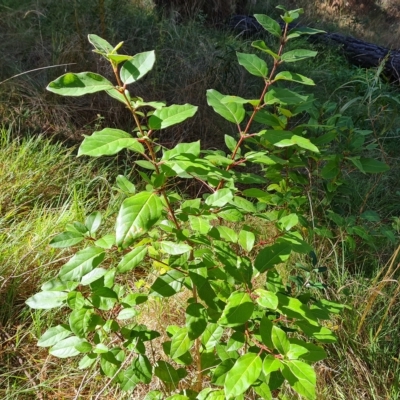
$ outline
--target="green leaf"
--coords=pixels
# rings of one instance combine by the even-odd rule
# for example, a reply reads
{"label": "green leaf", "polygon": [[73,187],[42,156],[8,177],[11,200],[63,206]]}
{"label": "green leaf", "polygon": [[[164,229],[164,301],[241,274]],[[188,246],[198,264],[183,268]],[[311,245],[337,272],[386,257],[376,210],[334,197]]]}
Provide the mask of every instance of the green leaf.
{"label": "green leaf", "polygon": [[330,180],[334,178],[340,173],[339,164],[339,158],[337,157],[332,160],[328,161],[322,169],[321,172],[321,176],[325,179],[326,179]]}
{"label": "green leaf", "polygon": [[84,308],[86,307],[80,309],[72,311],[69,317],[69,324],[72,331],[76,336],[80,337],[84,337],[86,333],[90,330],[92,323],[92,318],[94,314],[93,308]]}
{"label": "green leaf", "polygon": [[85,225],[88,229],[90,234],[92,235],[97,231],[101,224],[102,218],[101,213],[99,212],[93,212],[87,217],[85,221]]}
{"label": "green leaf", "polygon": [[294,73],[287,71],[282,71],[276,75],[274,81],[282,80],[295,82],[300,83],[306,85],[315,85],[315,83],[310,79],[302,75],[295,73]]}
{"label": "green leaf", "polygon": [[227,188],[223,188],[218,190],[209,196],[207,198],[205,202],[205,203],[211,207],[222,207],[232,200],[233,199],[233,195],[232,190]]}
{"label": "green leaf", "polygon": [[106,311],[111,310],[114,306],[114,305],[118,300],[118,296],[115,291],[109,288],[105,287],[101,287],[93,292],[92,299],[93,306],[101,310],[105,310]]}
{"label": "green leaf", "polygon": [[243,120],[245,116],[245,111],[243,106],[244,105],[232,102],[228,103],[223,103],[222,100],[225,96],[217,91],[218,90],[210,89],[207,92],[207,104],[213,108],[216,113],[217,113],[227,120],[233,123],[240,124]]}
{"label": "green leaf", "polygon": [[199,303],[192,303],[187,307],[186,312],[186,326],[188,330],[188,336],[191,341],[199,337],[205,330],[207,326],[207,312],[204,306]]}
{"label": "green leaf", "polygon": [[71,337],[67,338],[60,341],[50,348],[49,353],[59,358],[66,358],[75,356],[81,353],[76,347],[84,342],[84,339],[79,338],[75,336]]}
{"label": "green leaf", "polygon": [[272,329],[273,325],[271,321],[266,317],[265,316],[261,318],[260,325],[260,333],[262,340],[263,344],[264,344],[269,348],[272,350],[274,347],[274,345],[272,341]]}
{"label": "green leaf", "polygon": [[155,60],[155,51],[149,51],[136,54],[133,58],[125,62],[122,67],[120,71],[120,75],[122,82],[126,85],[130,84],[139,80],[150,71],[153,67]]}
{"label": "green leaf", "polygon": [[97,354],[89,353],[90,354],[86,354],[80,361],[78,367],[80,370],[89,368],[97,359]]}
{"label": "green leaf", "polygon": [[301,361],[297,360],[294,360],[285,362],[284,367],[282,371],[283,376],[286,378],[292,388],[298,393],[302,396],[309,400],[313,400],[316,399],[315,386],[316,388],[316,375],[314,369],[309,365]]}
{"label": "green leaf", "polygon": [[212,350],[218,343],[224,331],[223,327],[215,323],[209,323],[206,328],[203,334],[202,335],[201,341],[206,350]]}
{"label": "green leaf", "polygon": [[134,317],[138,314],[138,311],[134,308],[123,308],[119,313],[117,317],[118,320],[125,320],[130,319]]}
{"label": "green leaf", "polygon": [[266,30],[270,33],[278,38],[282,37],[282,31],[280,26],[279,23],[274,20],[266,15],[260,14],[255,14],[254,16],[260,25]]}
{"label": "green leaf", "polygon": [[334,343],[337,341],[336,337],[333,333],[332,331],[325,327],[318,326],[312,325],[308,322],[306,320],[300,321],[300,320],[295,322],[298,327],[309,337],[313,337],[319,341],[325,343]]}
{"label": "green leaf", "polygon": [[66,281],[79,281],[82,277],[90,272],[95,268],[103,261],[105,254],[103,249],[96,247],[89,247],[80,251],[73,256],[61,269],[58,276],[62,279]]}
{"label": "green leaf", "polygon": [[225,134],[224,137],[225,143],[228,149],[232,152],[234,151],[237,145],[237,141],[231,136]]}
{"label": "green leaf", "polygon": [[273,324],[271,338],[275,348],[278,350],[280,354],[284,355],[288,353],[290,349],[290,343],[286,334],[283,330],[274,325]]}
{"label": "green leaf", "polygon": [[254,233],[248,230],[244,229],[242,229],[239,233],[238,242],[241,246],[246,252],[250,252],[253,248],[255,240],[255,236]]}
{"label": "green leaf", "polygon": [[[328,356],[323,348],[312,343],[306,342],[299,339],[291,338],[290,341],[290,349],[287,355],[289,358],[294,352],[301,358],[306,361],[316,362],[324,359]],[[293,346],[298,346],[295,350]],[[301,354],[299,348],[302,348]]]}
{"label": "green leaf", "polygon": [[268,91],[264,97],[264,103],[268,105],[272,105],[277,103],[283,105],[298,105],[304,103],[308,100],[308,96],[304,96],[297,93],[288,89],[273,87],[268,90]]}
{"label": "green leaf", "polygon": [[282,365],[280,360],[276,358],[272,355],[267,355],[264,359],[262,368],[263,372],[266,376],[272,373],[272,372],[280,370]]}
{"label": "green leaf", "polygon": [[200,155],[200,141],[195,141],[197,142],[185,143],[178,143],[175,147],[170,150],[168,150],[164,151],[162,158],[163,161],[167,160],[171,160],[182,154],[188,154],[197,157]]}
{"label": "green leaf", "polygon": [[27,299],[25,302],[30,308],[37,309],[49,309],[59,307],[64,305],[67,298],[68,294],[67,292],[59,291],[44,291],[36,294]]}
{"label": "green leaf", "polygon": [[40,338],[37,343],[38,346],[43,347],[49,347],[54,345],[60,341],[72,335],[71,331],[67,325],[63,324],[64,325],[59,325],[55,327],[49,328]]}
{"label": "green leaf", "polygon": [[262,273],[278,264],[284,263],[288,259],[291,252],[292,248],[291,244],[286,242],[282,242],[280,243],[276,243],[261,250],[258,254],[255,261],[254,266],[256,270]]}
{"label": "green leaf", "polygon": [[238,59],[238,63],[244,67],[247,71],[253,75],[261,77],[266,78],[268,73],[268,68],[266,62],[254,54],[250,54],[237,52],[236,54]]}
{"label": "green leaf", "polygon": [[295,62],[301,60],[303,60],[309,58],[314,57],[318,54],[316,53],[318,52],[309,50],[303,49],[298,49],[290,51],[289,51],[281,55],[281,60],[285,62]]}
{"label": "green leaf", "polygon": [[236,291],[228,298],[226,307],[225,307],[221,316],[218,322],[222,325],[231,327],[243,324],[248,321],[252,314],[254,309],[254,305],[249,295],[240,291]]}
{"label": "green leaf", "polygon": [[257,40],[251,43],[252,47],[256,48],[268,54],[274,58],[274,60],[279,60],[280,58],[280,56],[271,50],[266,44],[263,40]]}
{"label": "green leaf", "polygon": [[[231,370],[234,365],[236,360],[233,358],[229,358],[225,360],[220,364],[219,364],[213,373],[211,382],[215,385],[222,386],[224,385],[226,378],[227,373]],[[226,400],[224,396],[222,400]],[[205,398],[208,399],[208,397]]]}
{"label": "green leaf", "polygon": [[80,96],[101,91],[110,90],[114,88],[113,84],[101,75],[90,72],[83,72],[81,73],[69,73],[65,74],[53,81],[49,83],[46,89],[51,92],[64,96]]}
{"label": "green leaf", "polygon": [[121,359],[119,352],[123,355],[123,353],[120,349],[116,348],[112,350],[107,352],[100,355],[100,363],[101,369],[106,376],[112,378],[117,373],[119,368],[121,364],[120,358]]}
{"label": "green leaf", "polygon": [[168,383],[177,384],[181,379],[180,375],[178,374],[177,370],[174,369],[172,365],[164,361],[160,360],[159,360],[154,370],[154,374],[162,381],[166,383]]}
{"label": "green leaf", "polygon": [[143,145],[140,143],[128,133],[118,129],[108,128],[102,129],[104,130],[94,132],[91,136],[86,136],[79,149],[78,156],[85,155],[96,157],[107,155],[113,155],[124,149],[129,149],[139,153],[144,153]]}
{"label": "green leaf", "polygon": [[380,173],[388,171],[390,168],[386,163],[370,158],[361,158],[357,160],[359,162],[355,162],[354,158],[349,158],[353,163],[361,172],[366,173]]}
{"label": "green leaf", "polygon": [[136,190],[135,185],[131,182],[124,176],[122,175],[118,175],[116,179],[116,183],[119,189],[120,189],[125,193],[131,195],[131,194],[135,194]]}
{"label": "green leaf", "polygon": [[186,276],[180,272],[176,270],[171,270],[166,273],[158,277],[151,287],[152,291],[163,297],[169,297],[174,295],[180,291],[182,287],[183,282]]}
{"label": "green leaf", "polygon": [[189,351],[193,344],[193,342],[189,337],[189,333],[188,328],[184,327],[178,330],[172,337],[172,341],[170,350],[170,354],[169,354],[172,359],[178,358],[184,354],[188,351]]}
{"label": "green leaf", "polygon": [[300,36],[303,35],[310,35],[322,33],[326,33],[325,31],[317,29],[305,27],[301,27],[299,28],[295,28],[290,30],[288,35],[287,38],[289,40]]}
{"label": "green leaf", "polygon": [[110,249],[115,245],[115,235],[113,234],[108,234],[100,238],[94,242],[95,246],[105,249],[109,250]]}
{"label": "green leaf", "polygon": [[75,232],[67,231],[62,233],[55,236],[49,243],[51,247],[56,248],[62,248],[74,246],[74,245],[79,243],[84,239],[84,235],[78,232]]}
{"label": "green leaf", "polygon": [[135,248],[130,252],[123,256],[117,267],[117,270],[122,273],[124,273],[130,271],[138,266],[144,259],[147,254],[147,246],[139,246]]}
{"label": "green leaf", "polygon": [[145,192],[141,192],[125,200],[120,208],[116,223],[116,235],[117,245],[125,248],[132,244],[134,240],[148,231],[160,218],[162,214],[163,205],[156,193]]}
{"label": "green leaf", "polygon": [[94,34],[89,34],[88,36],[88,40],[95,48],[98,52],[106,54],[108,53],[112,53],[114,49],[112,45],[104,39]]}
{"label": "green leaf", "polygon": [[197,111],[198,107],[188,104],[182,105],[172,105],[168,107],[164,107],[160,109],[157,109],[149,119],[149,128],[155,130],[164,129],[170,126],[180,123],[193,116]]}
{"label": "green leaf", "polygon": [[262,369],[262,359],[255,353],[247,353],[239,358],[235,363],[231,370],[227,373],[224,386],[226,398],[231,399],[244,393],[258,378]]}
{"label": "green leaf", "polygon": [[293,227],[297,225],[299,221],[297,214],[290,214],[288,215],[283,217],[279,219],[278,224],[281,229],[288,231]]}
{"label": "green leaf", "polygon": [[183,243],[174,242],[166,241],[161,241],[160,244],[161,249],[166,253],[172,255],[178,255],[183,254],[192,250],[192,247],[187,244]]}
{"label": "green leaf", "polygon": [[258,295],[257,300],[256,298],[257,303],[263,307],[274,310],[276,310],[278,306],[278,298],[276,294],[270,291],[265,290],[260,288],[261,289],[257,289],[254,291],[256,295]]}

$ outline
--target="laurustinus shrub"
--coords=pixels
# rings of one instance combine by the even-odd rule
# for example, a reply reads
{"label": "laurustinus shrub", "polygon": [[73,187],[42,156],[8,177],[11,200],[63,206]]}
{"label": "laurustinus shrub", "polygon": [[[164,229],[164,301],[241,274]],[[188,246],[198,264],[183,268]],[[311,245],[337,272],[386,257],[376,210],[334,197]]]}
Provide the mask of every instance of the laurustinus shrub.
{"label": "laurustinus shrub", "polygon": [[[164,129],[182,122],[196,114],[197,107],[191,104],[173,105],[143,99],[134,95],[134,83],[151,71],[155,62],[154,50],[130,56],[117,53],[123,43],[113,46],[97,35],[88,35],[94,51],[107,60],[115,76],[115,83],[93,72],[68,73],[49,83],[47,90],[63,96],[80,96],[102,91],[125,105],[137,126],[131,133],[108,127],[85,137],[77,156],[111,156],[123,150],[136,154],[132,167],[138,170],[143,182],[136,184],[119,175],[115,184],[126,196],[118,212],[113,231],[105,231],[101,213],[93,212],[84,221],[68,224],[66,230],[51,239],[50,245],[55,248],[74,247],[75,253],[60,269],[55,277],[42,285],[41,291],[25,301],[33,309],[65,308],[65,319],[58,325],[48,328],[39,339],[38,346],[49,347],[49,353],[58,358],[78,357],[78,369],[96,368],[124,391],[134,391],[137,385],[150,385],[145,399],[243,399],[249,392],[267,400],[286,383],[305,399],[316,399],[316,374],[312,364],[325,358],[326,354],[320,343],[335,342],[335,334],[323,324],[346,306],[324,299],[324,285],[316,276],[325,270],[307,239],[324,231],[310,205],[315,190],[316,172],[323,169],[318,179],[327,186],[326,206],[341,183],[341,168],[347,162],[366,172],[381,172],[386,166],[375,160],[333,154],[327,148],[340,134],[340,129],[320,135],[312,97],[288,88],[284,84],[315,85],[311,79],[283,68],[288,63],[314,57],[316,52],[304,49],[285,51],[286,43],[294,38],[321,32],[310,28],[288,28],[303,10],[287,11],[281,7],[284,27],[265,15],[254,15],[263,28],[277,39],[277,50],[271,50],[262,39],[251,44],[261,55],[237,53],[238,64],[265,83],[258,98],[248,99],[222,94],[212,89],[207,91],[207,102],[215,112],[236,126],[237,136],[225,136],[226,149],[202,150],[200,141],[180,143],[168,149],[157,142]],[[176,325],[162,326],[157,330],[147,327],[140,313],[155,299],[166,303],[184,292],[184,314]],[[156,276],[149,284],[137,285],[129,283],[137,268],[151,270]],[[178,182],[193,180],[201,187],[199,196],[178,192]],[[295,261],[299,261],[303,274],[298,277],[288,277]],[[161,383],[158,390],[149,390],[156,377]],[[264,226],[273,226],[273,234],[266,238]],[[151,345],[162,340],[157,352]],[[295,124],[301,114],[302,125]]]}

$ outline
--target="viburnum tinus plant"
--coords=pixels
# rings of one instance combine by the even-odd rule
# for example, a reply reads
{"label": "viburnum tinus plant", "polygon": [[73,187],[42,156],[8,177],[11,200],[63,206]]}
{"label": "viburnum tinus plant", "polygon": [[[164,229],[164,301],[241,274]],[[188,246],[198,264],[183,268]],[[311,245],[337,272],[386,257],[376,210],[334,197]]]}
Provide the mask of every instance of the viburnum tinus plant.
{"label": "viburnum tinus plant", "polygon": [[[255,398],[269,399],[286,382],[305,399],[316,399],[316,374],[311,364],[326,358],[326,352],[316,342],[335,342],[335,336],[321,321],[331,319],[331,313],[339,313],[343,306],[317,297],[314,292],[320,285],[307,278],[290,285],[280,274],[293,259],[300,260],[309,277],[322,270],[311,247],[302,235],[312,229],[304,213],[304,204],[309,204],[304,189],[304,175],[300,170],[320,157],[319,148],[306,137],[307,128],[289,128],[290,119],[306,112],[313,104],[308,97],[283,87],[284,82],[314,85],[309,78],[282,69],[285,64],[315,56],[317,52],[300,49],[285,52],[285,45],[291,39],[320,31],[307,28],[289,29],[289,25],[303,10],[286,11],[282,8],[283,27],[267,15],[256,15],[258,22],[281,42],[276,53],[259,39],[252,44],[263,56],[272,57],[271,68],[257,54],[237,53],[238,63],[265,83],[257,99],[247,99],[222,94],[212,89],[207,91],[208,104],[221,116],[237,126],[237,137],[225,135],[227,150],[202,150],[200,142],[180,143],[170,149],[160,145],[157,139],[165,129],[195,115],[197,107],[189,104],[168,106],[162,102],[147,101],[134,95],[129,87],[152,70],[155,59],[153,50],[132,56],[117,54],[122,42],[115,47],[96,35],[88,35],[95,52],[108,60],[115,75],[115,84],[95,72],[67,73],[49,84],[47,90],[63,96],[78,96],[102,91],[126,105],[136,124],[133,133],[107,127],[84,138],[78,156],[111,156],[124,149],[137,154],[135,163],[145,184],[136,185],[123,176],[117,178],[117,187],[127,195],[118,212],[114,231],[98,235],[103,220],[100,212],[91,213],[84,221],[67,225],[66,231],[55,236],[49,244],[56,248],[81,246],[54,278],[43,284],[41,291],[28,299],[26,304],[35,309],[66,308],[65,322],[46,330],[37,342],[57,358],[79,357],[79,369],[96,368],[124,391],[133,391],[138,384],[149,385],[155,379],[160,380],[159,390],[150,390],[144,399],[243,399],[250,394]],[[186,305],[180,325],[164,326],[160,331],[143,324],[142,311],[155,300],[167,302],[184,292]],[[177,182],[191,179],[203,186],[202,195],[191,198],[177,191]],[[134,270],[139,267],[150,270],[157,276],[149,285],[134,285]],[[263,226],[274,226],[271,237],[265,237]],[[154,340],[162,351],[154,351]]]}

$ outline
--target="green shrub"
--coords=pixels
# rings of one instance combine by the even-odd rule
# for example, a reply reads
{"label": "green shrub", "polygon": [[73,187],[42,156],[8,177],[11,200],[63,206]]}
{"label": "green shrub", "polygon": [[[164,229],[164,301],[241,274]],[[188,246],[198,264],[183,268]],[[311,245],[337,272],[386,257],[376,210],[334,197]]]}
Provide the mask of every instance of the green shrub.
{"label": "green shrub", "polygon": [[[127,149],[138,156],[133,167],[138,169],[144,184],[135,185],[124,176],[117,177],[116,185],[126,196],[119,210],[113,232],[103,232],[101,212],[90,213],[84,221],[68,224],[66,231],[50,240],[55,249],[83,245],[61,269],[56,277],[43,284],[42,291],[29,298],[26,303],[33,309],[69,308],[68,322],[49,328],[39,339],[38,346],[50,347],[50,354],[62,358],[80,356],[79,369],[97,367],[110,380],[98,396],[112,383],[119,384],[122,390],[131,391],[139,384],[149,385],[156,376],[162,383],[162,391],[150,390],[145,399],[192,399],[241,398],[250,391],[267,400],[286,382],[305,399],[316,399],[316,374],[311,364],[326,357],[325,350],[314,342],[329,343],[336,341],[335,334],[323,324],[346,306],[326,300],[321,294],[324,286],[319,277],[325,270],[308,242],[316,236],[329,237],[330,230],[319,216],[322,207],[336,225],[351,226],[348,235],[368,236],[366,230],[355,222],[350,225],[330,207],[345,183],[342,172],[345,165],[351,165],[363,173],[385,172],[388,165],[375,159],[363,157],[365,131],[357,130],[346,117],[335,115],[322,124],[313,97],[287,88],[283,84],[315,85],[312,80],[302,75],[282,69],[285,64],[314,57],[316,52],[300,48],[284,52],[287,41],[320,31],[307,28],[287,29],[303,10],[286,11],[281,7],[284,27],[265,15],[256,15],[258,22],[280,42],[278,50],[272,50],[260,39],[251,45],[272,59],[272,68],[258,55],[237,52],[239,65],[264,82],[259,98],[249,99],[222,94],[214,89],[207,90],[207,102],[217,113],[236,127],[237,136],[225,135],[226,150],[201,150],[200,141],[182,142],[171,148],[160,145],[158,137],[164,129],[184,121],[196,113],[198,107],[188,104],[166,106],[164,102],[143,100],[126,89],[151,71],[155,62],[155,51],[149,51],[130,56],[118,54],[121,43],[114,47],[97,35],[88,35],[94,51],[110,62],[117,84],[94,72],[67,73],[49,84],[47,90],[65,96],[78,96],[103,91],[124,105],[131,114],[136,126],[132,133],[107,127],[86,137],[80,147],[78,156],[110,156]],[[174,324],[154,326],[146,314],[153,303],[167,304],[173,300],[183,304],[184,311]],[[177,191],[181,181],[195,181],[197,191],[193,196]],[[297,260],[303,274],[292,276],[289,267]],[[135,277],[140,269],[148,274],[147,281]],[[323,206],[314,208],[314,200]],[[341,140],[346,133],[347,142]]]}

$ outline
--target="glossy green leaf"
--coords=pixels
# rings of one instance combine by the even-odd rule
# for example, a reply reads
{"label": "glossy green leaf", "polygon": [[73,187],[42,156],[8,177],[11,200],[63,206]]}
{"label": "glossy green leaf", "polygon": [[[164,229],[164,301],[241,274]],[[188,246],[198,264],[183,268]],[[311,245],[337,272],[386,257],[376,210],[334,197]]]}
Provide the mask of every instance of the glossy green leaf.
{"label": "glossy green leaf", "polygon": [[255,241],[255,237],[254,233],[248,230],[244,229],[243,229],[239,232],[238,241],[238,242],[241,246],[246,252],[250,252],[253,248]]}
{"label": "glossy green leaf", "polygon": [[160,360],[159,360],[154,370],[154,374],[162,381],[166,383],[168,383],[177,384],[180,380],[181,378],[177,371],[177,370],[174,369],[172,365],[164,361]]}
{"label": "glossy green leaf", "polygon": [[47,309],[56,308],[64,305],[68,295],[68,293],[63,291],[42,291],[28,298],[25,302],[30,308],[37,309]]}
{"label": "glossy green leaf", "polygon": [[239,358],[234,365],[229,371],[226,376],[224,387],[226,398],[231,399],[244,393],[259,377],[262,369],[262,359],[255,353],[247,353]]}
{"label": "glossy green leaf", "polygon": [[182,287],[183,282],[186,276],[180,272],[176,270],[171,270],[166,273],[158,277],[155,281],[151,287],[152,291],[163,297],[169,297],[174,295],[180,291]]}
{"label": "glossy green leaf", "polygon": [[80,360],[80,361],[78,365],[78,369],[82,370],[90,367],[94,364],[97,359],[97,354],[91,353],[87,354]]}
{"label": "glossy green leaf", "polygon": [[290,349],[290,343],[286,334],[283,330],[274,325],[272,328],[272,333],[271,338],[273,343],[275,347],[279,352],[280,354],[284,355],[288,353]]}
{"label": "glossy green leaf", "polygon": [[162,158],[162,160],[171,160],[182,154],[188,154],[197,157],[200,155],[200,141],[195,141],[197,142],[185,143],[178,143],[175,147],[170,150],[168,150],[164,151]]}
{"label": "glossy green leaf", "polygon": [[121,364],[121,360],[117,358],[118,354],[118,349],[116,348],[111,351],[109,351],[106,353],[102,353],[100,356],[100,363],[101,369],[106,376],[112,378],[118,371]]}
{"label": "glossy green leaf", "polygon": [[95,34],[89,34],[88,36],[88,40],[95,48],[98,52],[106,54],[108,53],[112,53],[114,49],[112,45],[109,42]]}
{"label": "glossy green leaf", "polygon": [[116,183],[119,189],[120,189],[125,193],[130,195],[135,194],[136,190],[135,185],[131,182],[124,176],[122,175],[118,175],[116,179]]}
{"label": "glossy green leaf", "polygon": [[261,77],[266,78],[268,73],[268,68],[266,62],[254,54],[250,54],[237,52],[236,54],[238,59],[238,63],[244,67],[250,74]]}
{"label": "glossy green leaf", "polygon": [[292,248],[291,244],[286,242],[276,243],[270,246],[266,247],[259,252],[256,258],[254,265],[255,269],[261,273],[267,270],[272,268],[276,265],[283,263],[288,259],[291,253]]}
{"label": "glossy green leaf", "polygon": [[173,359],[178,358],[184,354],[188,351],[189,351],[192,346],[193,342],[189,337],[189,332],[188,328],[184,327],[178,330],[172,337],[172,341],[170,351],[170,357]]}
{"label": "glossy green leaf", "polygon": [[49,83],[46,89],[51,92],[64,96],[80,96],[101,91],[110,90],[114,88],[113,84],[101,75],[90,72],[83,72],[81,73],[69,73],[65,74],[53,81]]}
{"label": "glossy green leaf", "polygon": [[72,331],[76,336],[80,337],[84,337],[86,333],[90,330],[92,323],[92,319],[94,312],[93,308],[84,308],[86,307],[80,309],[72,311],[69,317],[69,324]]}
{"label": "glossy green leaf", "polygon": [[144,259],[147,254],[147,246],[140,246],[136,247],[131,251],[123,256],[117,267],[117,270],[122,273],[128,272],[137,267]]}
{"label": "glossy green leaf", "polygon": [[259,288],[254,291],[257,296],[258,296],[256,300],[258,304],[264,307],[269,309],[276,310],[278,306],[278,298],[276,294],[270,291],[269,291]]}
{"label": "glossy green leaf", "polygon": [[142,144],[138,142],[138,139],[134,138],[128,133],[118,129],[110,128],[106,128],[102,130],[94,132],[91,136],[86,136],[79,149],[78,156],[85,155],[96,157],[107,155],[113,155],[124,149],[128,149],[140,153],[144,153],[144,149]]}
{"label": "glossy green leaf", "polygon": [[223,103],[222,100],[225,96],[214,89],[209,89],[211,90],[207,90],[207,104],[213,108],[216,113],[217,113],[227,120],[233,123],[240,124],[243,120],[245,116],[245,111],[243,105],[241,104],[230,102],[232,103]]}
{"label": "glossy green leaf", "polygon": [[267,31],[273,35],[278,38],[280,38],[282,34],[282,31],[280,26],[278,22],[266,15],[260,14],[255,14],[254,16],[260,25]]}
{"label": "glossy green leaf", "polygon": [[64,325],[59,325],[55,327],[49,328],[40,338],[37,343],[38,346],[43,347],[49,347],[54,345],[64,339],[72,335],[71,331],[67,325],[63,324]]}
{"label": "glossy green leaf", "polygon": [[77,355],[81,352],[75,348],[85,340],[74,336],[66,338],[60,341],[50,348],[49,353],[54,356],[60,358],[65,358],[72,357]]}
{"label": "glossy green leaf", "polygon": [[[224,385],[226,378],[227,373],[231,370],[234,365],[235,365],[236,359],[232,358],[228,358],[228,359],[222,361],[217,367],[213,373],[211,382],[215,385],[221,386],[225,386]],[[222,399],[225,400],[225,397]]]}
{"label": "glossy green leaf", "polygon": [[206,328],[201,338],[202,345],[204,346],[206,350],[210,350],[214,348],[219,341],[224,331],[223,327],[215,323],[209,323]]}
{"label": "glossy green leaf", "polygon": [[272,355],[267,355],[264,359],[262,368],[263,372],[266,376],[272,373],[272,372],[280,370],[282,366],[281,361],[277,358],[276,358]]}
{"label": "glossy green leaf", "polygon": [[56,248],[62,248],[74,246],[74,245],[79,243],[84,239],[84,235],[82,234],[83,233],[66,231],[66,232],[61,233],[52,238],[52,239],[49,243],[51,247]]}
{"label": "glossy green leaf", "polygon": [[283,88],[271,87],[268,91],[264,97],[265,104],[270,105],[274,104],[287,105],[298,105],[304,103],[308,100],[309,96],[300,95],[299,93]]}
{"label": "glossy green leaf", "polygon": [[149,120],[149,125],[150,129],[158,130],[167,128],[173,125],[178,124],[193,116],[197,111],[198,107],[188,104],[182,105],[172,105],[168,107],[164,107],[155,111]]}
{"label": "glossy green leaf", "polygon": [[205,202],[211,207],[222,207],[232,200],[233,199],[233,195],[232,190],[227,188],[223,188],[218,190],[209,196],[207,198]]}
{"label": "glossy green leaf", "polygon": [[133,241],[145,233],[158,221],[162,214],[163,205],[160,199],[156,193],[142,192],[125,199],[120,208],[116,223],[116,238],[118,246],[126,247],[133,243]]}
{"label": "glossy green leaf", "polygon": [[283,217],[278,220],[278,224],[281,229],[288,231],[299,223],[299,219],[297,215],[292,213]]}
{"label": "glossy green leaf", "polygon": [[95,268],[103,261],[105,254],[103,249],[96,247],[89,247],[82,250],[75,254],[61,269],[58,276],[64,280],[79,281],[85,275],[92,271]]}
{"label": "glossy green leaf", "polygon": [[318,52],[304,49],[295,49],[297,50],[292,50],[285,53],[281,55],[281,60],[285,62],[294,62],[314,57],[318,54],[316,53]]}
{"label": "glossy green leaf", "polygon": [[139,80],[150,71],[153,67],[155,60],[155,51],[149,51],[136,54],[133,58],[125,62],[122,67],[120,71],[120,75],[122,82],[126,85],[130,84]]}
{"label": "glossy green leaf", "polygon": [[92,235],[97,231],[101,224],[102,220],[102,216],[100,212],[94,212],[90,214],[89,214],[85,220],[85,225],[88,229],[89,233]]}
{"label": "glossy green leaf", "polygon": [[227,304],[218,322],[223,326],[227,326],[231,327],[243,324],[248,321],[254,309],[254,305],[249,295],[242,292],[238,291],[231,294],[231,295],[228,299]]}
{"label": "glossy green leaf", "polygon": [[192,247],[187,244],[183,243],[173,242],[167,241],[163,241],[159,243],[161,248],[165,253],[172,255],[178,255],[183,254],[192,250]]}
{"label": "glossy green leaf", "polygon": [[313,28],[303,27],[298,27],[300,28],[295,28],[290,30],[288,35],[287,38],[287,39],[291,39],[304,35],[311,35],[315,34],[326,33],[325,31]]}
{"label": "glossy green leaf", "polygon": [[191,341],[197,338],[202,335],[205,330],[207,326],[207,312],[205,308],[202,304],[198,303],[191,303],[186,309],[186,326],[188,330],[188,336]]}
{"label": "glossy green leaf", "polygon": [[273,60],[279,60],[280,58],[280,56],[271,50],[266,44],[263,40],[257,40],[252,42],[252,47],[256,48],[270,55],[275,59]]}
{"label": "glossy green leaf", "polygon": [[282,71],[276,75],[274,80],[276,81],[281,80],[289,81],[299,83],[306,85],[315,85],[315,83],[310,79],[302,75],[295,73],[287,71]]}
{"label": "glossy green leaf", "polygon": [[297,360],[293,360],[291,361],[287,361],[282,371],[283,376],[285,377],[290,385],[295,391],[308,400],[312,400],[316,399],[315,386],[316,388],[316,375],[314,369],[309,365],[301,361]]}

